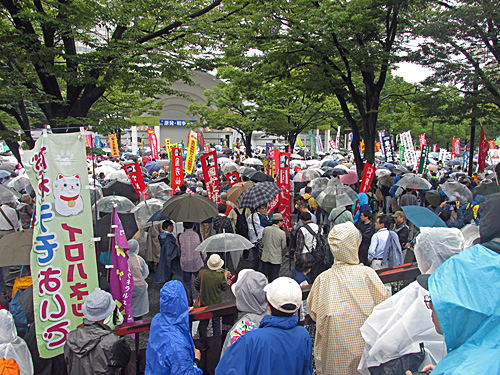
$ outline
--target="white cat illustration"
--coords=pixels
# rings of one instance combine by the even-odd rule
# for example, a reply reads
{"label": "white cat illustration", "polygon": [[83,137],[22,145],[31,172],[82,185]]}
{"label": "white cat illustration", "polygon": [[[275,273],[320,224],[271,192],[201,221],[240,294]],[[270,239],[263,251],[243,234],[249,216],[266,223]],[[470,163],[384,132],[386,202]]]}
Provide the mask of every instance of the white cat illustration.
{"label": "white cat illustration", "polygon": [[80,175],[66,176],[59,174],[53,184],[53,192],[55,200],[55,209],[58,214],[65,216],[76,215],[83,211],[83,201],[80,195],[81,187],[79,176]]}

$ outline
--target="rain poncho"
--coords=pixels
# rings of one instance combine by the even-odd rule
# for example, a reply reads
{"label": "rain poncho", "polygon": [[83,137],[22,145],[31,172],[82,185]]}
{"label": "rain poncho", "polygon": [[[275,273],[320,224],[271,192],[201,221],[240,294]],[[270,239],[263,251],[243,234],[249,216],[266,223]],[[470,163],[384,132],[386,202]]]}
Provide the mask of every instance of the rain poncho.
{"label": "rain poncho", "polygon": [[354,223],[358,222],[360,218],[360,213],[365,210],[372,212],[371,207],[369,204],[369,199],[367,194],[365,193],[359,193],[358,195],[357,193],[358,203],[358,209],[353,219]]}
{"label": "rain poncho", "polygon": [[351,222],[336,225],[330,232],[328,240],[335,262],[332,268],[320,274],[315,280],[308,297],[307,306],[311,318],[316,321],[316,336],[314,350],[317,372],[321,375],[353,375],[358,374],[357,367],[363,351],[364,343],[359,329],[375,307],[387,298],[387,290],[374,270],[359,263],[358,250],[361,240],[359,232]]}
{"label": "rain poncho", "polygon": [[13,318],[9,311],[2,309],[0,312],[0,358],[10,359],[11,358],[15,360],[20,369],[20,375],[33,375],[33,366],[30,352],[24,340],[18,337],[17,334]]}
{"label": "rain poncho", "polygon": [[[361,328],[361,333],[366,344],[358,369],[363,375],[369,375],[368,367],[376,366],[409,353],[416,353],[420,351],[419,343],[423,342],[426,350],[426,357],[421,368],[428,364],[437,364],[446,354],[446,348],[443,337],[436,332],[431,317],[431,312],[426,306],[422,298],[429,293],[415,281],[374,308],[372,313]],[[422,227],[415,246],[415,254],[420,272],[424,274],[431,274],[447,259],[463,250],[464,246],[464,238],[460,230],[453,228],[434,228]]]}
{"label": "rain poncho", "polygon": [[143,258],[138,255],[139,251],[139,243],[135,240],[128,240],[129,248],[128,252],[129,257],[128,262],[133,278],[133,290],[131,303],[132,313],[134,317],[140,317],[147,314],[149,311],[148,286],[145,280],[149,274],[149,269]]}
{"label": "rain poncho", "polygon": [[184,287],[180,281],[174,280],[166,283],[162,288],[160,292],[160,313],[155,316],[151,322],[150,333],[146,351],[146,365],[145,374],[168,375],[175,375],[179,374],[188,375],[200,375],[204,372],[194,364],[194,344],[190,333],[189,324],[189,314],[187,297]]}
{"label": "rain poncho", "polygon": [[172,274],[183,275],[180,266],[180,250],[178,246],[177,242],[173,234],[169,232],[162,232],[159,236],[159,240],[162,244],[161,249],[161,253],[155,278],[155,283],[163,284],[171,278]]}
{"label": "rain poncho", "polygon": [[250,269],[242,274],[240,272],[240,277],[235,285],[236,306],[239,311],[247,313],[243,317],[236,322],[228,333],[225,339],[221,354],[221,357],[227,348],[235,342],[240,337],[247,332],[259,328],[260,322],[264,316],[268,314],[266,295],[264,288],[267,284],[267,278],[261,273]]}
{"label": "rain poncho", "polygon": [[447,356],[443,358],[432,372],[432,375],[467,374],[500,374],[500,305],[498,301],[500,286],[500,255],[480,245],[475,245],[448,260],[433,273],[429,279],[429,292],[448,350]]}

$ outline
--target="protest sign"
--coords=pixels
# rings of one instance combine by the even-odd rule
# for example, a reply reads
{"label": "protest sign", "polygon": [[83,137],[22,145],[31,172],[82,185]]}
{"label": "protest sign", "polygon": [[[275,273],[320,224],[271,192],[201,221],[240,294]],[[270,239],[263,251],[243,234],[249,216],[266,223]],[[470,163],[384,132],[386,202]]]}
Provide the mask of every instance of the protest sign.
{"label": "protest sign", "polygon": [[182,161],[182,150],[176,147],[172,148],[171,165],[170,169],[171,179],[171,187],[174,193],[180,191],[180,185],[184,183],[184,177]]}
{"label": "protest sign", "polygon": [[235,184],[241,181],[239,173],[236,170],[235,172],[229,173],[225,175],[231,187]]}
{"label": "protest sign", "polygon": [[375,167],[369,163],[365,163],[361,182],[359,192],[361,193],[367,193],[372,182],[375,175]]}
{"label": "protest sign", "polygon": [[139,163],[135,162],[136,163],[132,163],[124,165],[123,168],[125,171],[136,192],[137,196],[139,196],[145,192],[146,188],[141,169]]}
{"label": "protest sign", "polygon": [[109,143],[111,151],[111,156],[114,157],[119,157],[119,149],[118,145],[117,138],[116,134],[110,134],[108,135],[109,141]]}
{"label": "protest sign", "polygon": [[283,214],[286,229],[291,228],[291,214],[290,191],[290,172],[289,168],[290,164],[290,153],[279,153],[279,175],[278,186],[282,189],[280,193],[279,208],[279,213]]}
{"label": "protest sign", "polygon": [[215,150],[211,152],[206,154],[201,157],[201,161],[202,169],[208,197],[210,199],[217,204],[220,203],[220,195],[218,175],[217,155]]}
{"label": "protest sign", "polygon": [[197,133],[191,131],[188,137],[188,148],[185,166],[185,172],[188,174],[192,174],[195,162],[197,139]]}
{"label": "protest sign", "polygon": [[149,128],[147,130],[148,134],[150,147],[151,153],[151,158],[157,160],[159,159],[158,150],[158,144],[156,134],[154,130]]}

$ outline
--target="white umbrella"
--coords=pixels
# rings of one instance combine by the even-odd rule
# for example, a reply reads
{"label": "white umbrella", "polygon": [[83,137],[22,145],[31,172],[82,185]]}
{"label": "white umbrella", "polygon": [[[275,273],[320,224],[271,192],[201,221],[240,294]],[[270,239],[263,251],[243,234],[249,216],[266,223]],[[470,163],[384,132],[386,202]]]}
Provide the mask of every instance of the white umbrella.
{"label": "white umbrella", "polygon": [[130,180],[124,170],[118,170],[108,174],[105,176],[105,180],[116,180],[120,181],[127,182]]}
{"label": "white umbrella", "polygon": [[[140,223],[141,227],[149,220],[149,218],[162,208],[165,202],[159,199],[154,198],[141,202],[130,211],[134,214],[136,221]],[[158,183],[153,185],[159,185]]]}
{"label": "white umbrella", "polygon": [[229,162],[225,164],[221,167],[223,173],[231,173],[237,171],[239,167],[236,163],[232,162]]}
{"label": "white umbrella", "polygon": [[296,159],[298,160],[291,160],[290,163],[290,168],[293,169],[296,167],[302,168],[306,168],[306,164],[304,160],[300,160]]}
{"label": "white umbrella", "polygon": [[262,161],[256,158],[248,158],[243,161],[243,164],[248,165],[252,165],[263,166],[263,165]]}
{"label": "white umbrella", "polygon": [[195,251],[204,252],[223,252],[225,253],[230,252],[231,257],[234,267],[237,268],[238,266],[242,251],[252,248],[254,246],[249,240],[239,234],[225,233],[220,234],[212,235],[195,248]]}
{"label": "white umbrella", "polygon": [[5,184],[6,186],[18,191],[25,189],[30,183],[29,179],[26,175],[22,175],[13,178],[9,180]]}
{"label": "white umbrella", "polygon": [[226,157],[219,157],[217,161],[219,165],[223,165],[227,163],[231,162],[231,159]]}

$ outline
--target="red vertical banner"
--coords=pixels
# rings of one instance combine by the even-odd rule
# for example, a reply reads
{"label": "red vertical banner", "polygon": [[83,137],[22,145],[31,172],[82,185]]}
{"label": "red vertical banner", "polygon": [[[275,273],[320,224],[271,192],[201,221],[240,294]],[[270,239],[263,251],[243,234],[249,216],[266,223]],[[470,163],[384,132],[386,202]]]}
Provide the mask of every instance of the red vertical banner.
{"label": "red vertical banner", "polygon": [[437,152],[437,144],[433,144],[432,152]]}
{"label": "red vertical banner", "polygon": [[138,162],[134,162],[136,163],[127,164],[122,167],[125,171],[136,192],[137,196],[143,196],[145,199],[144,193],[145,195],[146,187],[141,171],[141,169]]}
{"label": "red vertical banner", "polygon": [[154,159],[158,160],[159,159],[158,150],[158,143],[156,135],[153,129],[148,128],[147,130],[148,132],[149,141],[151,152],[151,158]]}
{"label": "red vertical banner", "polygon": [[172,148],[171,169],[171,188],[173,189],[173,193],[180,191],[180,185],[184,183],[183,169],[182,160],[182,150],[176,147]]}
{"label": "red vertical banner", "polygon": [[219,184],[218,173],[217,158],[216,151],[212,151],[202,156],[200,160],[202,167],[203,175],[206,187],[208,198],[215,202],[216,204],[220,203],[220,197]]}
{"label": "red vertical banner", "polygon": [[242,181],[241,180],[239,174],[236,170],[235,172],[229,173],[225,175],[227,180],[231,187],[235,184]]}
{"label": "red vertical banner", "polygon": [[490,149],[496,149],[495,140],[490,140],[489,142],[488,140],[489,148]]}
{"label": "red vertical banner", "polygon": [[291,227],[291,214],[290,191],[290,168],[289,170],[290,162],[290,153],[279,153],[280,150],[276,150],[279,154],[279,177],[278,181],[279,187],[283,190],[278,194],[280,195],[279,204],[279,212],[284,216],[285,227],[288,231]]}
{"label": "red vertical banner", "polygon": [[241,165],[241,156],[240,143],[237,144],[238,152],[238,165]]}
{"label": "red vertical banner", "polygon": [[482,124],[481,125],[481,131],[479,147],[478,162],[478,170],[479,172],[483,172],[485,167],[486,159],[487,154],[488,156],[489,146]]}
{"label": "red vertical banner", "polygon": [[424,133],[419,136],[419,140],[420,150],[422,150],[424,145],[426,145],[426,134]]}
{"label": "red vertical banner", "polygon": [[363,174],[360,187],[359,193],[365,193],[368,191],[371,184],[375,175],[375,167],[369,163],[365,163],[364,168]]}
{"label": "red vertical banner", "polygon": [[274,174],[279,177],[280,165],[280,154],[279,149],[273,149],[271,152],[272,159],[273,163]]}
{"label": "red vertical banner", "polygon": [[454,138],[453,145],[453,152],[456,155],[460,154],[460,138]]}
{"label": "red vertical banner", "polygon": [[203,133],[199,132],[197,133],[198,139],[198,143],[200,147],[200,150],[202,150],[204,145],[204,140]]}

